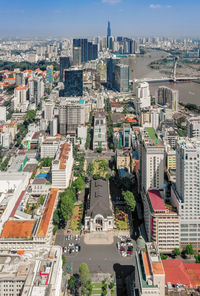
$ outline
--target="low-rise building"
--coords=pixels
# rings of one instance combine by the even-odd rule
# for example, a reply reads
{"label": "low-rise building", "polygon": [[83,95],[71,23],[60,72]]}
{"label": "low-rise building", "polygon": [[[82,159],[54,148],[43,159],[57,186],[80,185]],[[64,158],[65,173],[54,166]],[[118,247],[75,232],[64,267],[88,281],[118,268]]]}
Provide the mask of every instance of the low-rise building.
{"label": "low-rise building", "polygon": [[165,296],[165,274],[161,258],[157,248],[156,244],[150,243],[146,243],[145,249],[138,252],[136,252],[136,271],[138,276],[139,284],[139,295],[143,296],[148,295],[161,296]]}
{"label": "low-rise building", "polygon": [[112,230],[114,225],[114,221],[113,214],[110,197],[109,186],[109,181],[101,179],[97,179],[99,180],[92,180],[91,182],[90,189],[90,193],[88,209],[85,216],[85,230],[90,232],[99,231],[105,231]]}
{"label": "low-rise building", "polygon": [[40,149],[40,157],[42,158],[51,157],[49,158],[54,158],[59,148],[59,138],[54,137],[50,138],[50,137],[48,138],[41,144]]}
{"label": "low-rise building", "polygon": [[116,167],[118,170],[122,168],[128,168],[130,171],[130,152],[127,150],[121,150],[117,149],[116,152]]}
{"label": "low-rise building", "polygon": [[33,182],[31,186],[32,190],[32,195],[47,195],[49,192],[49,190],[50,188],[52,186],[47,184],[47,180],[44,178],[36,178]]}
{"label": "low-rise building", "polygon": [[72,144],[70,143],[63,143],[57,153],[55,159],[52,163],[52,187],[58,188],[61,189],[66,189],[69,185],[70,180],[71,178],[73,163],[73,155]]}
{"label": "low-rise building", "polygon": [[4,253],[3,256],[0,256],[1,263],[0,284],[0,296],[9,296],[13,295],[18,296],[25,296],[29,295],[36,296],[44,296],[46,295],[59,296],[60,294],[62,275],[62,249],[57,246],[46,246],[45,248],[40,247],[35,250],[30,250],[26,251],[20,250],[15,254],[11,254],[10,252]]}

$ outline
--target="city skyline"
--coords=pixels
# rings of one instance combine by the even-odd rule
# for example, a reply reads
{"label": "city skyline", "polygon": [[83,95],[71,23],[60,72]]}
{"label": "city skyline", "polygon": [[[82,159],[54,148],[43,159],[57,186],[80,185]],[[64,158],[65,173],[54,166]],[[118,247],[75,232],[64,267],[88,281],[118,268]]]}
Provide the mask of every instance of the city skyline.
{"label": "city skyline", "polygon": [[113,36],[121,35],[132,36],[152,35],[163,36],[181,37],[188,36],[200,38],[199,29],[200,22],[198,19],[198,11],[200,7],[200,3],[195,0],[189,2],[177,0],[175,1],[170,0],[146,1],[143,0],[139,2],[128,0],[85,0],[84,2],[79,0],[75,1],[69,0],[67,1],[61,0],[57,2],[51,0],[37,1],[28,1],[21,0],[16,2],[12,0],[8,3],[1,5],[0,14],[0,23],[1,27],[0,32],[0,37],[12,37],[16,36],[23,37],[39,36],[66,37],[79,37],[84,36],[88,37],[97,36],[106,36],[106,26],[108,19],[111,23]]}

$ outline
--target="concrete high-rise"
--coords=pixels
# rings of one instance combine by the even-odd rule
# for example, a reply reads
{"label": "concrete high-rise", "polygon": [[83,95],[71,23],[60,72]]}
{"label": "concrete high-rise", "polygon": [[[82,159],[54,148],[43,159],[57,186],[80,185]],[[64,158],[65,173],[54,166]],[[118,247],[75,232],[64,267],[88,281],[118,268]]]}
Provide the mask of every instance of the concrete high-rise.
{"label": "concrete high-rise", "polygon": [[192,117],[187,119],[187,135],[189,138],[196,137],[200,138],[200,117]]}
{"label": "concrete high-rise", "polygon": [[157,138],[157,137],[153,128],[146,128],[143,130],[141,130],[140,137],[140,173],[141,191],[145,193],[146,192],[151,189],[163,190],[164,182],[164,168],[165,150],[164,146],[161,140]]}
{"label": "concrete high-rise", "polygon": [[158,88],[158,104],[164,105],[168,105],[168,107],[174,111],[178,111],[178,98],[179,94],[177,90],[174,90],[170,88],[163,86],[162,86]]}
{"label": "concrete high-rise", "polygon": [[60,57],[60,82],[63,82],[64,78],[64,70],[68,69],[70,66],[70,58],[68,57]]}
{"label": "concrete high-rise", "polygon": [[73,47],[73,65],[76,66],[81,64],[81,47]]}
{"label": "concrete high-rise", "polygon": [[77,131],[78,126],[85,124],[85,104],[83,104],[79,101],[75,102],[70,102],[66,100],[66,101],[61,103],[60,105],[59,112],[59,126],[60,134],[63,135],[72,134],[76,134],[76,129]]}
{"label": "concrete high-rise", "polygon": [[189,139],[188,138],[182,139],[177,142],[176,157],[176,186],[173,187],[172,192],[172,203],[174,207],[176,207],[180,216],[180,230],[181,234],[180,241],[182,249],[188,244],[192,244],[194,248],[200,249],[200,140],[196,138]]}
{"label": "concrete high-rise", "polygon": [[65,76],[64,83],[64,96],[67,97],[71,97],[82,96],[83,94],[83,71],[81,70],[76,69],[73,69],[69,70],[65,70],[65,73],[64,78]]}
{"label": "concrete high-rise", "polygon": [[136,87],[136,110],[138,113],[140,109],[147,108],[151,106],[151,99],[150,95],[149,84],[146,82],[142,82],[144,83],[138,83]]}

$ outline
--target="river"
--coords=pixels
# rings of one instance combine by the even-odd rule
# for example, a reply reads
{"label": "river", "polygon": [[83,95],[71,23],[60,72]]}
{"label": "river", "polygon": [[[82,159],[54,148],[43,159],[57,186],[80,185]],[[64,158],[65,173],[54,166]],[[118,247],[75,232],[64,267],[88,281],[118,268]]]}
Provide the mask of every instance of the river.
{"label": "river", "polygon": [[[157,91],[159,86],[163,86],[164,85],[174,89],[177,89],[179,92],[179,100],[184,103],[191,103],[195,104],[200,105],[200,84],[198,84],[194,82],[181,82],[179,83],[166,83],[150,84],[150,89],[151,95],[157,97]],[[134,69],[134,79],[154,78],[154,79],[158,78],[158,79],[163,77],[164,75],[158,71],[150,68],[148,65],[153,61],[154,61],[165,57],[169,55],[165,52],[163,51],[151,50],[153,51],[149,51],[143,56],[138,56],[135,58]]]}

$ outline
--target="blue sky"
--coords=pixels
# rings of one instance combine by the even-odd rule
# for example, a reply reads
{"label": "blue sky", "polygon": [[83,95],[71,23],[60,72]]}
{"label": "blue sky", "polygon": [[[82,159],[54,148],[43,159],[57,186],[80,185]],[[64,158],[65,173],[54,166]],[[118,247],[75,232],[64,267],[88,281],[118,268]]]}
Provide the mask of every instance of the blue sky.
{"label": "blue sky", "polygon": [[200,19],[199,15],[200,7],[200,0],[33,0],[10,0],[8,1],[1,1],[0,16],[0,36],[51,36],[76,37],[83,36],[88,37],[106,34],[106,23],[108,19],[111,21],[112,35],[142,36],[141,35],[184,36],[200,37]]}

